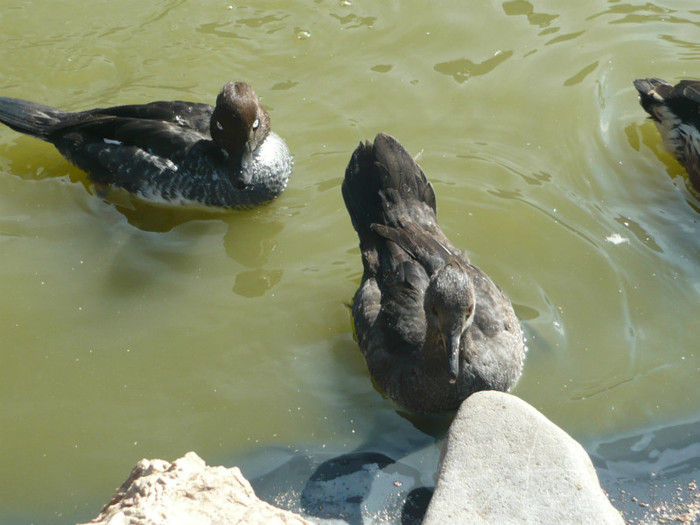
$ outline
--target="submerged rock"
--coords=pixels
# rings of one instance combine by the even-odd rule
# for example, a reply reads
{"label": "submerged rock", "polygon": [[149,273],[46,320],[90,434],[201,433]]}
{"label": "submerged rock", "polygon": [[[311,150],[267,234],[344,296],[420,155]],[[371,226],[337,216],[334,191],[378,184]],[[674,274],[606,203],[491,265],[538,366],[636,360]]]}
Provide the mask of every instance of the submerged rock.
{"label": "submerged rock", "polygon": [[424,525],[451,523],[576,523],[623,524],[622,518],[610,503],[601,488],[591,460],[581,445],[530,405],[514,396],[494,391],[477,392],[463,402],[448,432],[443,451],[435,491],[425,516]]}
{"label": "submerged rock", "polygon": [[215,467],[209,466],[193,451],[172,463],[162,460],[140,460],[128,478],[91,524],[117,525],[186,524],[252,524],[305,525],[311,523],[296,514],[276,508],[258,499],[249,483],[238,468]]}

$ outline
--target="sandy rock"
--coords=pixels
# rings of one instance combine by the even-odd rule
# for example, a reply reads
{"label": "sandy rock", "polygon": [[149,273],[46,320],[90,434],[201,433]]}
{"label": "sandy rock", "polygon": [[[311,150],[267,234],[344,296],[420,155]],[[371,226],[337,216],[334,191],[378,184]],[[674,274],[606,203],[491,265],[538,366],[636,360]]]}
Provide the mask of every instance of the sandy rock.
{"label": "sandy rock", "polygon": [[500,523],[562,524],[567,523],[623,524],[622,518],[610,503],[601,488],[591,460],[581,445],[530,405],[516,397],[499,392],[486,391],[477,393],[465,400],[449,430],[444,447],[435,491],[425,516],[424,525]]}
{"label": "sandy rock", "polygon": [[129,477],[91,524],[116,525],[145,525],[166,524],[191,525],[200,524],[215,525],[219,524],[302,525],[311,523],[297,515],[274,507],[258,499],[249,483],[238,468],[210,467],[194,452],[190,452],[172,463],[162,460],[141,460],[136,464]]}

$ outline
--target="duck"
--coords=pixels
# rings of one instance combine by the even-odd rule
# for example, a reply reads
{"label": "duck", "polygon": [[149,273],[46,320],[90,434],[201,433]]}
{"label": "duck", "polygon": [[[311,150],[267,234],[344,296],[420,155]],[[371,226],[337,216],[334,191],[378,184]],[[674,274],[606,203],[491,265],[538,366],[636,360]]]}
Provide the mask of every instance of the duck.
{"label": "duck", "polygon": [[692,80],[681,80],[675,86],[661,79],[656,78],[634,79],[634,85],[638,92],[641,106],[649,114],[649,118],[654,121],[662,137],[663,143],[668,152],[685,167],[694,190],[700,191],[700,81]]}
{"label": "duck", "polygon": [[363,270],[360,285],[353,297],[351,309],[356,338],[372,379],[379,390],[401,407],[416,414],[444,414],[456,410],[469,395],[480,390],[509,391],[521,374],[525,353],[522,330],[511,303],[503,291],[459,249],[450,242],[438,224],[435,191],[422,170],[399,142],[390,135],[379,133],[372,142],[361,142],[352,154],[341,186],[343,199],[359,241]]}
{"label": "duck", "polygon": [[88,174],[88,178],[100,189],[121,188],[138,199],[161,205],[232,209],[248,208],[270,201],[280,195],[286,187],[292,170],[293,160],[285,141],[271,130],[269,113],[261,106],[257,95],[249,84],[239,81],[226,83],[218,94],[215,105],[182,101],[161,101],[69,112],[22,99],[0,97],[0,121],[15,131],[52,143],[67,160]]}

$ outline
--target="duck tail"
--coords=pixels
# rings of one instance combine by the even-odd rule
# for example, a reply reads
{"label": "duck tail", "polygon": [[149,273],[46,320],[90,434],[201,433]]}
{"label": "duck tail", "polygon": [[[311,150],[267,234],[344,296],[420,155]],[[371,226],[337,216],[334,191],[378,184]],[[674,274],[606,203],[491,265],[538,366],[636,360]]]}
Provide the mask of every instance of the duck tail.
{"label": "duck tail", "polygon": [[674,89],[672,85],[662,79],[654,78],[647,78],[645,79],[636,79],[633,83],[640,96],[640,103],[643,108],[650,116],[653,120],[661,121],[654,108],[665,104],[668,97]]}
{"label": "duck tail", "polygon": [[61,121],[67,113],[61,110],[29,101],[6,97],[0,97],[0,121],[12,129],[21,133],[27,134],[43,140],[47,140],[49,135]]}
{"label": "duck tail", "polygon": [[398,141],[389,135],[381,133],[375,137],[373,145],[368,142],[362,143],[356,148],[346,169],[345,178],[342,185],[342,194],[354,228],[361,236],[371,231],[371,225],[377,223],[392,227],[400,227],[400,218],[405,217],[422,222],[422,215],[429,214],[434,218],[436,213],[436,204],[434,191],[422,170]]}

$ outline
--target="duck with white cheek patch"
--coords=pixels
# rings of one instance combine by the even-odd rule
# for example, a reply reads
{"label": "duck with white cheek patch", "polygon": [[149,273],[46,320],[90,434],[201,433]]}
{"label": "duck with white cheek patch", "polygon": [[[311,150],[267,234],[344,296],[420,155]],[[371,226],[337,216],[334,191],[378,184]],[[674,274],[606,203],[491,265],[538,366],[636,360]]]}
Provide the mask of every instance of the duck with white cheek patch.
{"label": "duck with white cheek patch", "polygon": [[285,142],[271,130],[269,117],[251,86],[243,82],[229,82],[220,91],[214,107],[207,104],[181,101],[159,101],[146,104],[100,108],[73,113],[19,99],[0,97],[0,121],[15,130],[52,143],[69,161],[88,173],[90,179],[99,186],[123,189],[137,198],[162,205],[222,208],[247,208],[270,201],[284,192],[292,169],[293,161]]}

